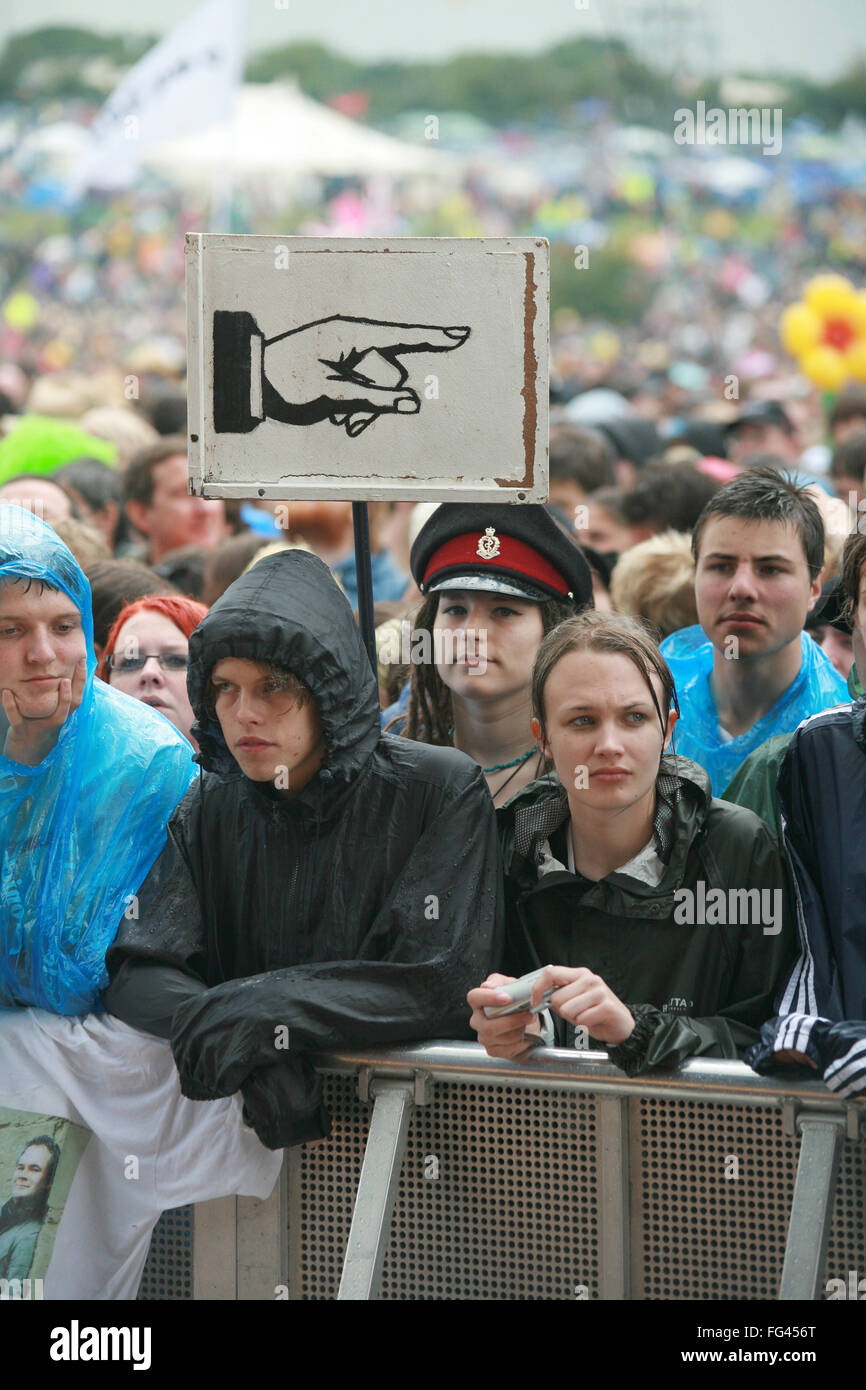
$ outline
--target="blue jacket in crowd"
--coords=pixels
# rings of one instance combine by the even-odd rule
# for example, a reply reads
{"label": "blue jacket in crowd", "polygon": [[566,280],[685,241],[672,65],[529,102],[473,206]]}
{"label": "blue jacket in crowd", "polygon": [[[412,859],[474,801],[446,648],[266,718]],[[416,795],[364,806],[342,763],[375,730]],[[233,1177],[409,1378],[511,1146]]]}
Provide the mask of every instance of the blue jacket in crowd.
{"label": "blue jacket in crowd", "polygon": [[680,717],[675,727],[671,749],[704,767],[710,776],[714,796],[721,796],[747,756],[772,736],[792,732],[805,719],[825,709],[848,701],[847,684],[811,637],[804,631],[801,635],[801,666],[798,675],[769,712],[742,735],[727,740],[720,732],[718,714],[710,683],[713,667],[714,648],[699,625],[695,625],[671,634],[660,646],[673,675],[680,705]]}

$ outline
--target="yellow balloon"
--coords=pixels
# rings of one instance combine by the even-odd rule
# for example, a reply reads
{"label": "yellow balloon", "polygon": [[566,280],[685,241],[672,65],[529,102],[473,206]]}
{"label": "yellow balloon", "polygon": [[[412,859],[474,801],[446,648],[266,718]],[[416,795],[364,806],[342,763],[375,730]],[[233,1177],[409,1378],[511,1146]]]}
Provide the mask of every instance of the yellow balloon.
{"label": "yellow balloon", "polygon": [[28,329],[35,323],[39,316],[39,303],[32,295],[24,291],[19,291],[8,297],[3,307],[3,313],[7,323],[14,329],[21,331]]}
{"label": "yellow balloon", "polygon": [[845,364],[849,375],[861,381],[866,381],[866,338],[861,338],[849,347],[844,356]]}
{"label": "yellow balloon", "polygon": [[823,346],[812,349],[800,358],[800,367],[804,374],[816,385],[822,389],[832,391],[839,389],[847,379],[848,373],[845,357],[833,348]]}
{"label": "yellow balloon", "polygon": [[833,316],[847,311],[855,294],[852,283],[844,277],[833,273],[814,277],[807,285],[804,294],[804,301],[814,312],[822,316]]}
{"label": "yellow balloon", "polygon": [[790,305],[783,313],[780,322],[780,338],[785,349],[793,355],[798,357],[819,343],[823,325],[822,321],[816,313],[802,302]]}

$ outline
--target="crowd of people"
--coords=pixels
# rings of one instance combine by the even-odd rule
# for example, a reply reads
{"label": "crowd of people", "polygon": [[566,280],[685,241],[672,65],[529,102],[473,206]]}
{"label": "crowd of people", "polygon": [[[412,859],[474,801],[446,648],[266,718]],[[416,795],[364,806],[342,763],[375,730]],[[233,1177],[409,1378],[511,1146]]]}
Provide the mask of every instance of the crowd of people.
{"label": "crowd of people", "polygon": [[[594,387],[555,404],[550,442],[550,493],[547,505],[369,503],[378,670],[372,671],[360,630],[350,503],[225,501],[188,494],[183,392],[152,380],[135,402],[70,409],[62,376],[28,382],[0,369],[6,407],[0,449],[0,1105],[38,1117],[26,1153],[56,1168],[46,1116],[90,1130],[46,1264],[46,1297],[134,1298],[154,1225],[163,1209],[232,1193],[268,1195],[287,1147],[326,1139],[330,1126],[312,1056],[323,1050],[475,1036],[492,1057],[516,1058],[541,1045],[602,1049],[630,1076],[692,1057],[744,1058],[758,1070],[809,1067],[844,1096],[866,1089],[866,999],[856,835],[865,792],[866,546],[858,511],[866,467],[866,388],[846,387],[820,422],[763,393],[730,408]],[[15,1243],[15,1191],[0,1214],[0,1278],[26,1278],[40,1252],[37,1228]],[[528,1006],[512,1012],[503,985],[537,971]]]}

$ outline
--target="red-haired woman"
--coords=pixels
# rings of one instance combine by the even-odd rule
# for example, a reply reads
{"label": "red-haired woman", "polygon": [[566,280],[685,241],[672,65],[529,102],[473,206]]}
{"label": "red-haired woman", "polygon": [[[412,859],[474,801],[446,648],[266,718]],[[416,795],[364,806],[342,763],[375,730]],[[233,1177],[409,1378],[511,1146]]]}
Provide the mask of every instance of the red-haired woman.
{"label": "red-haired woman", "polygon": [[197,749],[191,731],[195,717],[189,702],[186,678],[187,674],[189,637],[208,611],[204,605],[187,597],[154,595],[142,598],[128,605],[121,611],[110,630],[104,653],[97,673],[112,686],[158,710]]}

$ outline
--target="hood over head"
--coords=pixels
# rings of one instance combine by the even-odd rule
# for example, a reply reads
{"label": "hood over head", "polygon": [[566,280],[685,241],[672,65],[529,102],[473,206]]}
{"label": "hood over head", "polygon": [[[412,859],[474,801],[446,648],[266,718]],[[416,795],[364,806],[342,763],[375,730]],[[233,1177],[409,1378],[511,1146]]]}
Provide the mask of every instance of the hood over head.
{"label": "hood over head", "polygon": [[0,585],[19,579],[38,581],[67,595],[80,613],[87,658],[87,675],[80,705],[62,722],[54,745],[37,764],[21,764],[5,755],[9,719],[0,711],[0,972],[0,1008],[29,1004],[59,1013],[84,1014],[98,1007],[98,992],[108,981],[103,959],[123,915],[164,844],[168,820],[195,775],[189,744],[161,714],[95,678],[91,598],[88,582],[72,553],[49,526],[21,507],[0,505]]}
{"label": "hood over head", "polygon": [[290,672],[311,689],[323,725],[326,749],[322,767],[298,799],[310,800],[324,784],[351,781],[368,759],[380,737],[378,689],[351,607],[324,563],[316,555],[298,550],[287,550],[264,558],[228,587],[190,637],[188,691],[197,722],[192,732],[200,747],[200,765],[223,776],[244,776],[227,746],[218,719],[208,710],[208,691],[212,670],[218,661],[229,657],[273,664]]}
{"label": "hood over head", "polygon": [[93,625],[90,587],[82,570],[69,548],[49,525],[25,508],[0,503],[0,582],[13,579],[33,579],[65,593],[72,601],[80,613],[87,650],[87,693],[92,688],[96,663],[93,641]]}

